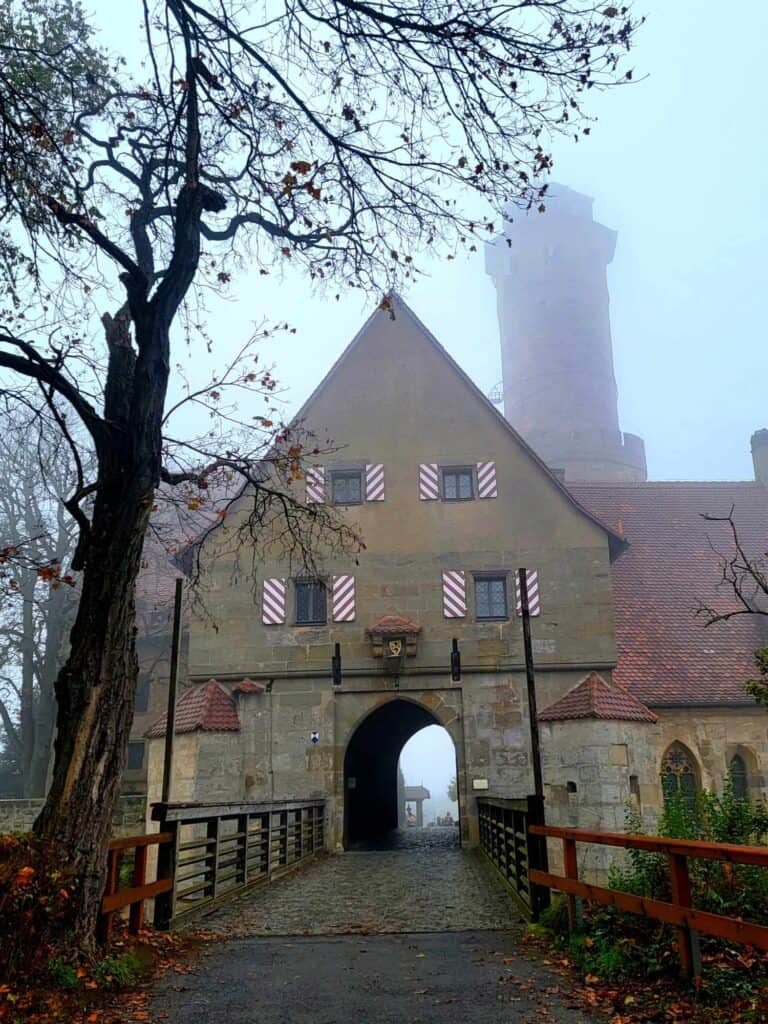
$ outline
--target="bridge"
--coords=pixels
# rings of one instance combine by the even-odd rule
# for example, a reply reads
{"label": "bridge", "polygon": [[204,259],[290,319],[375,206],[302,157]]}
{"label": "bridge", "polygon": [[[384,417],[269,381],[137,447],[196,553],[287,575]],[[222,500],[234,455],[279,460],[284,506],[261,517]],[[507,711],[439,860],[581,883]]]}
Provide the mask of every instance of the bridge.
{"label": "bridge", "polygon": [[[520,907],[479,850],[461,850],[457,829],[432,827],[395,830],[389,837],[338,855],[307,855],[298,866],[283,865],[278,880],[229,897],[207,914],[177,915],[178,928],[202,925],[215,939],[213,951],[193,975],[184,975],[183,985],[165,984],[153,999],[152,1016],[166,1014],[170,1024],[223,1019],[229,1024],[293,1022],[312,1024],[358,1020],[375,1024],[398,1021],[482,1022],[486,1024],[535,1021],[543,998],[551,1015],[546,1020],[570,1024],[587,1024],[588,1019],[558,991],[563,980],[520,942],[524,924]],[[297,848],[289,827],[286,837],[285,850]]]}
{"label": "bridge", "polygon": [[[161,832],[112,842],[108,890],[103,903],[103,937],[107,937],[114,911],[130,905],[130,929],[139,930],[145,898],[155,899],[155,926],[182,928],[203,923],[212,945],[202,968],[180,985],[166,985],[155,995],[153,1011],[172,1022],[227,1018],[229,1022],[302,1022],[363,1020],[372,1024],[399,1021],[533,1022],[541,1017],[564,1024],[589,1024],[593,1019],[571,1001],[554,968],[521,941],[524,918],[536,918],[551,887],[567,894],[569,924],[577,927],[577,897],[648,916],[676,927],[682,975],[701,974],[698,936],[704,933],[768,950],[768,928],[693,907],[687,861],[691,857],[768,867],[768,850],[756,847],[588,831],[541,825],[537,800],[478,799],[480,847],[462,848],[456,828],[401,828],[336,855],[325,852],[325,801],[247,805],[160,804],[153,807]],[[672,902],[611,890],[579,879],[576,843],[649,850],[669,857]],[[543,837],[562,842],[564,875],[549,873]],[[133,887],[118,889],[120,856],[135,847]],[[155,881],[147,882],[149,849],[158,850]]]}

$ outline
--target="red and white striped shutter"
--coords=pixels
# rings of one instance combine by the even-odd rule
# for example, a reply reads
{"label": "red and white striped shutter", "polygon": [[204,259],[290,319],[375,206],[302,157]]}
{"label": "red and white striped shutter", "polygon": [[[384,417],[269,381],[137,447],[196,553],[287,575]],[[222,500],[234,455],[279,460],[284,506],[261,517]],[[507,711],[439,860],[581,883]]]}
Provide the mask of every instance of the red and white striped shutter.
{"label": "red and white striped shutter", "polygon": [[[527,572],[527,584],[529,612],[531,616],[537,616],[541,614],[541,607],[538,577],[537,571],[529,569]],[[515,573],[516,611],[518,616],[522,615],[522,607],[520,590],[519,575]]]}
{"label": "red and white striped shutter", "polygon": [[334,575],[332,583],[332,617],[334,622],[349,622],[355,619],[355,577],[351,575]]}
{"label": "red and white striped shutter", "polygon": [[443,571],[442,577],[443,614],[445,618],[461,618],[466,616],[467,609],[466,590],[466,579],[464,571]]}
{"label": "red and white striped shutter", "polygon": [[496,466],[494,462],[477,462],[478,498],[497,498]]}
{"label": "red and white striped shutter", "polygon": [[325,470],[323,466],[315,466],[309,468],[306,473],[306,503],[323,503],[325,500]]}
{"label": "red and white striped shutter", "polygon": [[434,500],[439,499],[439,483],[438,464],[430,463],[432,464],[420,464],[419,469],[419,494],[420,500]]}
{"label": "red and white striped shutter", "polygon": [[366,464],[366,470],[365,497],[367,501],[380,501],[385,499],[384,470],[383,464]]}
{"label": "red and white striped shutter", "polygon": [[267,625],[284,624],[286,617],[286,578],[265,578],[263,582],[262,609],[262,622]]}

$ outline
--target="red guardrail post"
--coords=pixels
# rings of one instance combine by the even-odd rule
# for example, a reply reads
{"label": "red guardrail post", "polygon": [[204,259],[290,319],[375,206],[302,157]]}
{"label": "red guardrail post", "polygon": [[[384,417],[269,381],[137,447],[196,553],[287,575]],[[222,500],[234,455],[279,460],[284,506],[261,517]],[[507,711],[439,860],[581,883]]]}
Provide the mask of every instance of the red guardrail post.
{"label": "red guardrail post", "polygon": [[[567,878],[578,880],[578,867],[576,841],[570,838],[563,838],[564,871]],[[567,898],[568,921],[569,929],[572,933],[578,930],[579,924],[577,909],[576,897],[568,893]]]}
{"label": "red guardrail post", "polygon": [[[148,847],[144,845],[135,847],[134,860],[133,887],[140,887],[146,885],[147,854]],[[142,897],[138,902],[131,904],[129,914],[129,930],[131,934],[138,934],[143,924],[144,916],[144,901]]]}
{"label": "red guardrail post", "polygon": [[[690,908],[692,904],[691,890],[687,859],[683,854],[668,853],[670,872],[672,902],[684,908]],[[694,933],[688,926],[677,927],[679,952],[681,963],[681,971],[684,977],[699,976],[701,972],[701,962],[698,939],[698,934]]]}

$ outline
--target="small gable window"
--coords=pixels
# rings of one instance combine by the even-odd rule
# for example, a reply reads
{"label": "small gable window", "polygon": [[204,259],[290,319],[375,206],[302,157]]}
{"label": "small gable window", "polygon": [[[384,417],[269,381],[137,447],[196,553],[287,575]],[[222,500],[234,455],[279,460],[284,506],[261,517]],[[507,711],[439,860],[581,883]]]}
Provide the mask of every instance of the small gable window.
{"label": "small gable window", "polygon": [[443,499],[448,501],[469,500],[474,498],[473,481],[473,470],[469,467],[442,469],[442,489]]}
{"label": "small gable window", "polygon": [[508,618],[506,579],[505,575],[489,576],[476,577],[474,582],[475,592],[475,615],[478,620],[495,620]]}
{"label": "small gable window", "polygon": [[362,471],[357,470],[349,471],[334,471],[331,475],[331,487],[332,501],[334,505],[350,505],[361,504],[363,492],[362,483]]}
{"label": "small gable window", "polygon": [[324,582],[315,580],[297,580],[295,584],[296,604],[296,623],[300,625],[321,625],[327,622],[327,594]]}
{"label": "small gable window", "polygon": [[661,776],[664,799],[666,801],[675,796],[679,796],[691,811],[695,808],[698,786],[696,769],[692,757],[681,744],[675,743],[667,751],[663,759]]}
{"label": "small gable window", "polygon": [[748,781],[746,764],[744,759],[739,753],[734,754],[729,763],[729,773],[734,796],[738,798],[746,798],[748,795]]}

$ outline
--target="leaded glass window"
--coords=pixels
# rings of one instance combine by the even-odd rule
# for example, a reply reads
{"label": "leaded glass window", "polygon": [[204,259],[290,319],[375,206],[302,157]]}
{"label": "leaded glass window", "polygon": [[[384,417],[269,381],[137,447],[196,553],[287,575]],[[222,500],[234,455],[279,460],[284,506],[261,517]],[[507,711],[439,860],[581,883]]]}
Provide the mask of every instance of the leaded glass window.
{"label": "leaded glass window", "polygon": [[504,619],[508,618],[506,586],[506,576],[484,576],[475,579],[475,613],[477,619]]}
{"label": "leaded glass window", "polygon": [[325,624],[327,615],[326,606],[326,587],[322,581],[300,580],[295,582],[296,605],[296,624],[314,625]]}
{"label": "leaded glass window", "polygon": [[458,469],[446,469],[442,471],[443,494],[444,500],[469,500],[473,498],[473,471],[469,468],[460,468]]}
{"label": "leaded glass window", "polygon": [[691,810],[695,807],[698,786],[695,766],[690,755],[681,745],[675,744],[668,749],[663,759],[661,776],[663,792],[665,800],[678,794]]}
{"label": "leaded glass window", "polygon": [[331,477],[332,491],[332,500],[335,505],[353,505],[362,503],[362,474],[360,470],[354,471],[343,471],[333,472]]}
{"label": "leaded glass window", "polygon": [[737,753],[731,759],[729,765],[729,772],[734,796],[738,798],[745,798],[748,794],[748,783],[746,763],[743,757]]}

